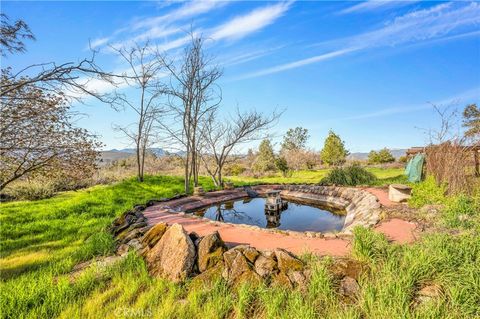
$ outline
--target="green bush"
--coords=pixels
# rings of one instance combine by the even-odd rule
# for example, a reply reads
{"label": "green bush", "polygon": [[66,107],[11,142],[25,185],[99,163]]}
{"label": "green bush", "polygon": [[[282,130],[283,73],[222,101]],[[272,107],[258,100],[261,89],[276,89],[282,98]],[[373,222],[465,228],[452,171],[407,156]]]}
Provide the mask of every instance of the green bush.
{"label": "green bush", "polygon": [[438,204],[444,204],[446,200],[445,194],[446,192],[446,187],[443,185],[437,185],[437,184],[433,177],[429,176],[423,182],[415,184],[412,189],[412,196],[408,202],[410,206],[417,208],[421,207],[425,205]]}
{"label": "green bush", "polygon": [[377,179],[374,174],[371,173],[362,167],[358,165],[353,165],[346,167],[341,167],[332,169],[327,175],[327,176],[322,179],[320,183],[324,185],[333,185],[331,184],[340,185],[350,186],[363,185],[369,185],[375,183]]}
{"label": "green bush", "polygon": [[446,202],[445,208],[442,212],[443,220],[446,225],[450,227],[458,227],[469,228],[473,227],[476,223],[480,225],[480,196],[476,196],[472,197],[468,196],[462,194],[451,198]]}
{"label": "green bush", "polygon": [[10,185],[5,189],[5,193],[10,197],[16,200],[36,200],[48,198],[53,196],[56,192],[54,184],[52,182],[44,181],[21,181]]}

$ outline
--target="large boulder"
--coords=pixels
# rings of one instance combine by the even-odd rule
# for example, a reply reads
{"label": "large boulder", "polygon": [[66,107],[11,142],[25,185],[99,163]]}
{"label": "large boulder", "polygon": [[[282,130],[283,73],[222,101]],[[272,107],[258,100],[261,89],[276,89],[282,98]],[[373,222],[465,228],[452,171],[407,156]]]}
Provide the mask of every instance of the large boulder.
{"label": "large boulder", "polygon": [[264,255],[266,254],[263,254],[259,255],[255,262],[255,270],[258,274],[264,278],[268,277],[273,274],[277,273],[278,271],[277,263],[272,256]]}
{"label": "large boulder", "polygon": [[278,263],[278,267],[280,271],[286,274],[287,274],[292,271],[299,271],[303,270],[304,266],[303,262],[284,249],[276,249],[275,251],[275,255]]}
{"label": "large boulder", "polygon": [[158,223],[147,231],[141,241],[142,245],[146,248],[151,248],[157,244],[158,242],[162,237],[166,231],[168,227],[166,223]]}
{"label": "large boulder", "polygon": [[161,238],[158,243],[147,252],[145,257],[150,274],[167,278],[175,282],[183,281],[192,274],[196,253],[194,244],[188,235],[180,224],[174,224],[168,228]]}
{"label": "large boulder", "polygon": [[198,248],[198,263],[199,271],[203,272],[222,261],[223,259],[223,255],[227,248],[225,244],[216,230],[215,232],[208,235],[204,237],[199,241]]}
{"label": "large boulder", "polygon": [[259,284],[262,280],[260,276],[253,270],[246,257],[242,254],[241,250],[235,249],[231,249],[224,253],[224,262],[225,266],[224,270],[222,274],[223,278],[227,280],[228,284],[237,285],[243,282],[248,282],[251,284]]}

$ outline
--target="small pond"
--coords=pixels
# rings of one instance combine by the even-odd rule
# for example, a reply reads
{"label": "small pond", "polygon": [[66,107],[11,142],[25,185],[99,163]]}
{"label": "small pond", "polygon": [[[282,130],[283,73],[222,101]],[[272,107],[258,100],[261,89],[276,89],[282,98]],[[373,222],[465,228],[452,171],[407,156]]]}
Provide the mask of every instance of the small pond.
{"label": "small pond", "polygon": [[196,215],[217,221],[258,226],[264,228],[275,228],[283,230],[324,232],[333,231],[338,231],[343,228],[345,217],[345,212],[336,210],[330,207],[305,205],[299,202],[282,200],[288,204],[282,211],[274,212],[265,210],[265,198],[257,197],[259,198],[246,198],[234,201],[223,202],[212,206],[191,212]]}

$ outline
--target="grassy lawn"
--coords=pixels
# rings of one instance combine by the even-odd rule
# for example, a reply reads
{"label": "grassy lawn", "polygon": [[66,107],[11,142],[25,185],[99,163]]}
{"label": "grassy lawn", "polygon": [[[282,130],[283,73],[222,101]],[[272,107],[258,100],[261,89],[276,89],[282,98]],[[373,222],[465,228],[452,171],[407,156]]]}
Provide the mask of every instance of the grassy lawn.
{"label": "grassy lawn", "polygon": [[[99,186],[80,191],[64,193],[46,200],[0,204],[1,239],[0,280],[0,312],[3,318],[138,318],[330,318],[474,318],[480,316],[480,241],[478,237],[478,227],[457,227],[455,234],[433,233],[412,245],[392,245],[385,238],[370,230],[358,229],[352,246],[352,256],[366,263],[370,270],[359,280],[360,288],[358,301],[346,304],[336,290],[338,283],[327,270],[329,258],[319,259],[312,256],[303,256],[313,269],[312,280],[305,291],[260,286],[254,287],[247,284],[237,287],[228,287],[221,279],[203,283],[193,280],[183,284],[176,284],[149,276],[142,259],[133,254],[101,275],[90,270],[72,283],[67,275],[77,263],[97,256],[111,254],[113,247],[113,238],[103,230],[118,215],[133,205],[153,198],[166,197],[182,192],[182,179],[175,177],[149,177],[141,184],[132,179],[111,186]],[[414,309],[412,304],[416,291],[425,284],[435,284],[441,288],[441,296]],[[310,178],[294,176],[288,181],[312,182],[320,176],[321,172],[312,172]],[[395,172],[376,172],[384,178],[396,177]],[[202,186],[210,190],[213,186],[208,179],[202,178]]]}
{"label": "grassy lawn", "polygon": [[[280,172],[267,176],[257,178],[241,176],[231,176],[226,179],[233,182],[236,184],[253,184],[298,183],[312,184],[317,183],[329,172],[329,169],[322,169],[320,170],[310,170],[294,171],[291,176],[283,177]],[[367,168],[367,170],[375,175],[378,179],[378,185],[382,185],[394,182],[404,182],[406,180],[403,174],[404,169],[400,168]]]}

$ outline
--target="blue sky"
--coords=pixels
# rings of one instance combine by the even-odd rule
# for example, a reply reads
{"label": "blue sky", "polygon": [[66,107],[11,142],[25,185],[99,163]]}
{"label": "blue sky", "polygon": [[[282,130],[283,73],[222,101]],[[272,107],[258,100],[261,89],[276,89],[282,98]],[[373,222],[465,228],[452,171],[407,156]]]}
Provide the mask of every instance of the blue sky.
{"label": "blue sky", "polygon": [[[60,62],[80,59],[89,55],[88,44],[100,50],[99,62],[106,70],[119,70],[123,67],[107,45],[127,46],[134,41],[150,40],[172,55],[179,54],[187,39],[184,30],[190,28],[210,38],[207,50],[225,70],[220,83],[223,93],[223,110],[228,113],[237,107],[270,112],[276,108],[286,110],[274,131],[276,143],[288,128],[301,126],[309,129],[311,137],[309,147],[319,150],[330,128],[344,139],[351,152],[383,148],[403,148],[423,144],[427,141],[423,129],[435,127],[438,122],[429,103],[463,105],[480,101],[480,3],[467,1],[444,2],[422,1],[358,1],[354,2],[334,1],[245,1],[217,2],[207,1],[185,2],[57,2],[2,2],[2,11],[14,19],[21,18],[29,24],[37,39],[27,45],[28,53],[2,59],[2,65],[17,68],[33,63],[52,61]],[[127,146],[118,133],[114,132],[111,125],[131,123],[134,115],[128,112],[117,112],[96,101],[88,100],[86,105],[76,106],[85,115],[78,124],[100,135],[107,149]],[[99,90],[109,90],[101,83],[96,83]]]}

